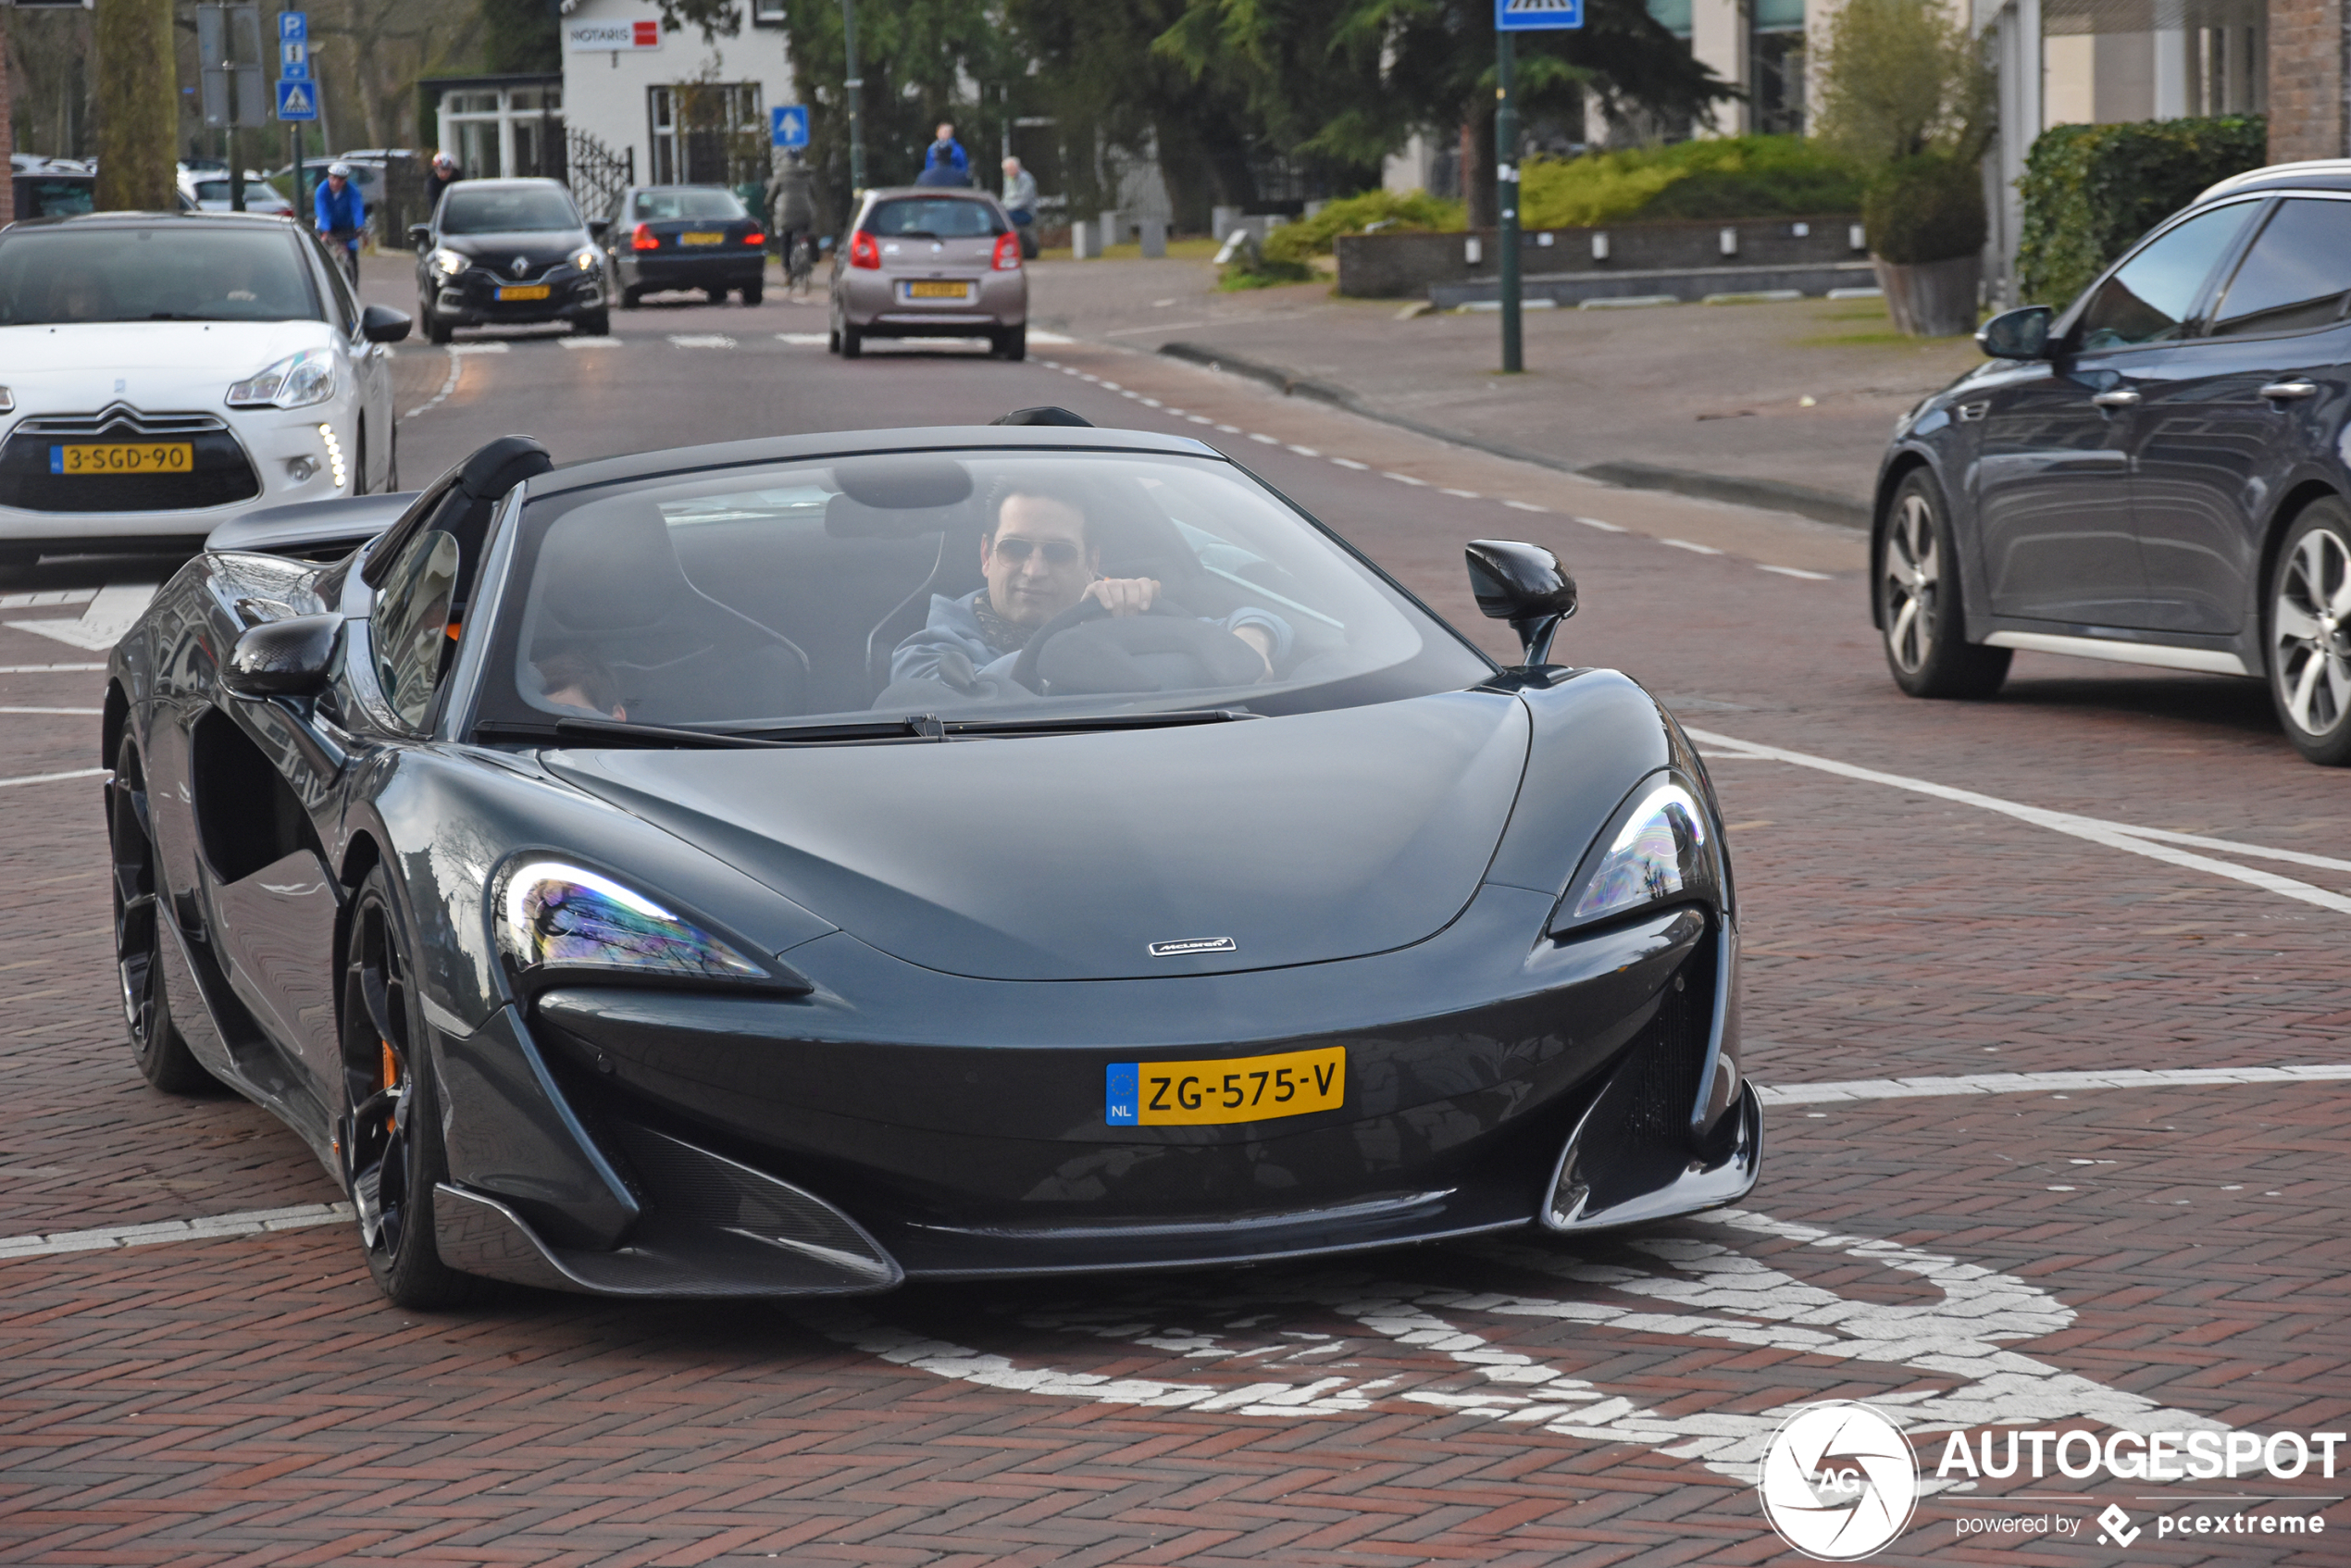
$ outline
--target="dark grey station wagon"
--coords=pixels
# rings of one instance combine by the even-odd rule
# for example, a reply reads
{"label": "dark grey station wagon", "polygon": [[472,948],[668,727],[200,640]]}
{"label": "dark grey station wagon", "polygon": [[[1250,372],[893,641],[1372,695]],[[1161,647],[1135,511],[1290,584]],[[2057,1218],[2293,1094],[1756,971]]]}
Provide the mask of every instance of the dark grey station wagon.
{"label": "dark grey station wagon", "polygon": [[1920,404],[1898,425],[1880,474],[1873,532],[1872,610],[1896,682],[1917,697],[1988,696],[1998,689],[2016,648],[2267,679],[2286,735],[2314,763],[2351,763],[2351,160],[2277,166],[2225,180],[2159,227],[2065,310],[2033,305],[1993,317],[1977,335],[1989,361]]}

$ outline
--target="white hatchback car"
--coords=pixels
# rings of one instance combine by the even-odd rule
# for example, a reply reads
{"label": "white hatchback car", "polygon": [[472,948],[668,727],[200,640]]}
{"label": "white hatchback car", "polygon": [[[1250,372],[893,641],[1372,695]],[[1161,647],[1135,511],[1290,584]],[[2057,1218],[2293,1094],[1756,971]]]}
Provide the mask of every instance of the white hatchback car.
{"label": "white hatchback car", "polygon": [[0,564],[24,565],[43,554],[195,549],[215,527],[253,508],[396,489],[397,463],[388,345],[408,335],[410,317],[382,305],[361,306],[313,236],[285,219],[228,214],[106,213],[20,222],[0,231]]}

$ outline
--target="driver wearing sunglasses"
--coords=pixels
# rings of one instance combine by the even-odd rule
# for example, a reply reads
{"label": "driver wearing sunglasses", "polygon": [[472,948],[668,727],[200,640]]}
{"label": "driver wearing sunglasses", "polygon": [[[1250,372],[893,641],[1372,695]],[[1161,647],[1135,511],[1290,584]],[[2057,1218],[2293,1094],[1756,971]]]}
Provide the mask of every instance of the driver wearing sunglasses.
{"label": "driver wearing sunglasses", "polygon": [[[1162,590],[1158,580],[1147,578],[1103,579],[1084,511],[1069,501],[1042,492],[1015,490],[1003,496],[980,543],[984,587],[958,598],[933,595],[926,626],[901,643],[892,656],[891,680],[935,679],[968,691],[988,684],[981,677],[1007,678],[1022,649],[1039,628],[1090,597],[1116,616],[1148,613]],[[1288,624],[1268,611],[1246,606],[1217,623],[1257,653],[1267,678],[1292,641]]]}

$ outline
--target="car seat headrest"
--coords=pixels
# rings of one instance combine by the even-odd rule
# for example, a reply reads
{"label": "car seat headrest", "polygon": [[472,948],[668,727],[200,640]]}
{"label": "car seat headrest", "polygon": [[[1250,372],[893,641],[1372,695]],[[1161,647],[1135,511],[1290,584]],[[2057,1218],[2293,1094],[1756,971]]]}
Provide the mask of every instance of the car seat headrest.
{"label": "car seat headrest", "polygon": [[970,473],[960,462],[932,454],[892,454],[847,458],[834,465],[834,478],[843,492],[866,507],[886,511],[932,509],[952,506],[969,498],[974,488]]}
{"label": "car seat headrest", "polygon": [[1015,410],[990,422],[999,426],[1051,426],[1079,428],[1094,428],[1092,422],[1067,409],[1053,405],[1041,405]]}
{"label": "car seat headrest", "polygon": [[584,508],[554,525],[541,547],[544,562],[540,574],[541,603],[571,631],[635,631],[659,623],[669,612],[680,591],[688,588],[661,513],[647,503],[638,502]]}

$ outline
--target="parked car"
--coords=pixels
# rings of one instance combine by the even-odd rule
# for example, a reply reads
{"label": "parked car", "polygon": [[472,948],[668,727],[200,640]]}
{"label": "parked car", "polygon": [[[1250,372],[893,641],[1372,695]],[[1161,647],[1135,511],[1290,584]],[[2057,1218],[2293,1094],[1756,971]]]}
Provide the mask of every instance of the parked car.
{"label": "parked car", "polygon": [[[528,438],[493,441],[400,511],[372,500],[317,509],[319,538],[343,541],[336,512],[383,532],[330,565],[306,560],[301,527],[237,525],[166,587],[112,652],[103,724],[120,995],[137,1064],[168,1092],[227,1083],[290,1123],[350,1196],[376,1284],[403,1307],[462,1301],[486,1278],[617,1297],[860,1295],[917,1281],[1258,1263],[1509,1229],[1559,1237],[1649,1223],[1740,1200],[1760,1166],[1760,1102],[1740,1069],[1736,915],[1719,813],[1699,758],[1669,713],[1625,676],[1547,662],[1575,589],[1546,550],[1497,541],[1468,547],[1480,608],[1519,629],[1524,662],[1501,669],[1332,533],[1192,438],[1088,428],[1062,423],[810,434],[554,466]],[[1057,587],[1070,603],[1001,659],[949,657],[1000,579]],[[1087,591],[1095,571],[1164,588],[1147,614],[1112,615]]]}
{"label": "parked car", "polygon": [[15,218],[19,220],[42,217],[61,217],[91,212],[94,205],[95,175],[68,168],[44,168],[12,171]]}
{"label": "parked car", "polygon": [[[207,171],[182,169],[178,176],[179,191],[186,211],[225,212],[232,210],[230,182],[226,170]],[[293,214],[294,208],[285,196],[263,180],[256,171],[247,169],[244,181],[245,212],[282,217]]]}
{"label": "parked car", "polygon": [[2288,739],[2314,763],[2351,764],[2351,162],[2286,165],[2226,180],[2158,228],[2064,310],[2031,305],[1992,318],[1977,335],[1990,361],[1915,406],[1900,422],[1880,473],[1874,522],[1872,607],[1897,684],[1917,697],[1988,696],[1998,690],[2017,648],[2266,679]]}
{"label": "parked car", "polygon": [[399,312],[357,303],[312,235],[280,218],[247,215],[106,213],[19,222],[0,231],[0,555],[18,565],[44,554],[194,548],[220,522],[256,504],[360,494],[397,486],[396,436],[387,344],[406,336],[410,320]]}
{"label": "parked car", "polygon": [[584,336],[609,333],[608,291],[602,253],[564,185],[551,179],[464,180],[444,192],[429,222],[411,226],[410,237],[417,251],[418,318],[429,342],[446,343],[456,327],[566,321]]}
{"label": "parked car", "polygon": [[858,211],[846,245],[835,250],[830,282],[831,324],[827,345],[845,357],[857,357],[868,338],[986,337],[996,354],[1012,361],[1025,358],[1028,288],[1017,233],[998,201],[986,193],[909,187],[868,192]]}
{"label": "parked car", "polygon": [[608,268],[624,308],[636,309],[644,294],[665,291],[703,290],[711,304],[722,304],[731,290],[749,306],[761,304],[765,272],[765,225],[748,211],[736,194],[719,187],[673,185],[626,188],[617,195],[602,227]]}

